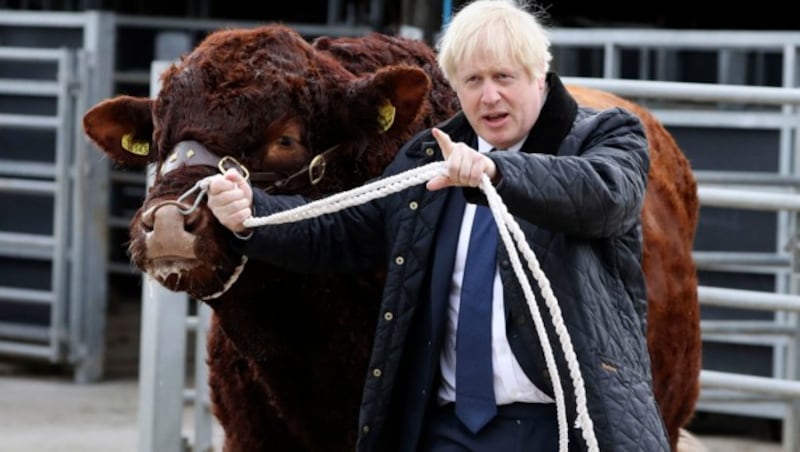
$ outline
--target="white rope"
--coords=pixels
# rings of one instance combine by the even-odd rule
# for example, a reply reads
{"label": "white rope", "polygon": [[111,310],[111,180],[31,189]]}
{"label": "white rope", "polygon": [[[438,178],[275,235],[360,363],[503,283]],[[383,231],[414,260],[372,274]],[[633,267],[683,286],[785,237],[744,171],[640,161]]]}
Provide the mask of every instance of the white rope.
{"label": "white rope", "polygon": [[[514,241],[527,262],[532,275],[536,279],[552,318],[554,327],[563,351],[575,392],[577,417],[576,424],[581,430],[589,451],[598,452],[599,448],[587,407],[584,383],[568,330],[565,326],[560,308],[546,276],[543,272],[521,229],[502,201],[488,177],[484,173],[479,187],[485,194],[503,242],[507,250],[515,273],[520,283],[535,325],[540,342],[544,351],[547,368],[551,376],[556,402],[559,431],[559,452],[568,452],[568,431],[563,390],[551,345],[530,284],[526,277],[518,254],[514,248]],[[429,180],[436,175],[446,175],[445,162],[439,161],[363,185],[354,189],[342,192],[284,211],[261,217],[252,217],[244,221],[244,226],[251,228],[263,225],[288,223],[334,212],[394,193]]]}
{"label": "white rope", "polygon": [[[548,370],[551,376],[559,376],[552,348],[544,327],[542,318],[529,282],[525,275],[518,255],[514,250],[511,234],[520,252],[527,261],[529,269],[537,282],[550,313],[556,333],[561,344],[575,391],[576,405],[576,425],[581,428],[583,437],[586,442],[589,451],[596,452],[600,450],[594,433],[593,424],[586,406],[585,386],[569,333],[565,325],[558,301],[552,290],[548,279],[541,269],[538,260],[528,244],[523,232],[505,205],[486,174],[482,174],[480,187],[485,194],[498,227],[498,231],[508,252],[514,271],[522,288],[536,327],[537,334],[543,349]],[[559,378],[551,378],[556,399],[559,434],[559,451],[564,452],[568,451],[568,438],[563,389]]]}
{"label": "white rope", "polygon": [[350,190],[334,194],[325,198],[319,199],[298,207],[259,218],[252,217],[245,220],[242,225],[249,228],[265,225],[288,223],[311,218],[341,210],[392,194],[427,181],[437,175],[443,174],[442,162],[434,162],[408,171],[384,178]]}
{"label": "white rope", "polygon": [[210,295],[201,297],[199,298],[203,301],[209,301],[218,298],[225,293],[237,282],[239,277],[243,271],[248,260],[247,256],[243,255],[242,254],[240,262],[229,277],[220,290]]}

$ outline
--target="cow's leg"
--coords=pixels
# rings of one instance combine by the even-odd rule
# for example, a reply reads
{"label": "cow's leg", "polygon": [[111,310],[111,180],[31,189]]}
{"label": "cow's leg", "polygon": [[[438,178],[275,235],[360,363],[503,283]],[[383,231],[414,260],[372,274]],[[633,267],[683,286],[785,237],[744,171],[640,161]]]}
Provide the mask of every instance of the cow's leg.
{"label": "cow's leg", "polygon": [[[694,224],[692,219],[680,214],[681,203],[672,199],[664,184],[665,177],[653,181],[650,189],[661,196],[650,196],[646,199],[645,244],[644,266],[648,285],[648,341],[653,373],[654,395],[659,404],[667,429],[673,451],[677,450],[680,428],[685,426],[691,419],[699,393],[699,377],[701,365],[701,350],[700,313],[697,295],[697,279],[686,225]],[[673,171],[670,177],[674,178],[681,172]]]}

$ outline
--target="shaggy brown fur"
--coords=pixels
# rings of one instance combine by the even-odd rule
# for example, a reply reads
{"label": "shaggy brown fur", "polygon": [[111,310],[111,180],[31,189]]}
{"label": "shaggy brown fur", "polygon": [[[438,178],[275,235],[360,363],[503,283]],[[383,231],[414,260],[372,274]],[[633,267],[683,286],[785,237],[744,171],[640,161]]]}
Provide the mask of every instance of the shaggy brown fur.
{"label": "shaggy brown fur", "polygon": [[[116,163],[127,166],[164,165],[175,145],[188,139],[202,143],[213,155],[234,157],[252,172],[294,173],[325,149],[341,143],[340,153],[330,159],[322,183],[292,188],[292,192],[314,197],[358,186],[381,172],[402,143],[418,130],[432,126],[457,111],[457,100],[438,70],[432,50],[423,43],[380,35],[357,38],[320,38],[310,44],[288,27],[273,25],[250,30],[229,30],[213,33],[163,76],[163,88],[155,100],[120,96],[100,103],[84,115],[85,134]],[[222,296],[207,301],[215,313],[207,347],[214,412],[226,432],[226,451],[352,451],[358,409],[383,281],[382,270],[360,275],[295,274],[256,262],[248,262],[239,280]],[[697,215],[696,188],[687,162],[667,132],[643,109],[608,94],[572,87],[580,102],[596,106],[623,105],[640,114],[646,124],[654,158],[643,216],[646,242],[645,269],[650,287],[649,340],[653,362],[657,397],[674,443],[693,410],[698,391],[700,345],[696,281],[690,253]],[[241,259],[230,245],[230,235],[204,207],[184,217],[171,202],[198,180],[217,171],[211,166],[191,165],[159,175],[130,226],[131,261],[166,287],[202,299],[220,290]],[[387,101],[397,108],[391,128],[382,133],[378,126]],[[135,155],[122,147],[126,133],[135,142],[149,145],[149,155]]]}

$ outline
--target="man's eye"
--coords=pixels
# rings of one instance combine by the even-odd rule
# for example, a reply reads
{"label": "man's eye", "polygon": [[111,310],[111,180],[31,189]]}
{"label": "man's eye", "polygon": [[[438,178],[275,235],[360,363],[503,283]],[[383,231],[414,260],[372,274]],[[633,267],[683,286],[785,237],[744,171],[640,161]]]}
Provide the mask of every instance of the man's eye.
{"label": "man's eye", "polygon": [[284,146],[288,147],[293,145],[294,141],[295,140],[291,137],[287,136],[282,136],[278,139],[278,143],[280,146]]}

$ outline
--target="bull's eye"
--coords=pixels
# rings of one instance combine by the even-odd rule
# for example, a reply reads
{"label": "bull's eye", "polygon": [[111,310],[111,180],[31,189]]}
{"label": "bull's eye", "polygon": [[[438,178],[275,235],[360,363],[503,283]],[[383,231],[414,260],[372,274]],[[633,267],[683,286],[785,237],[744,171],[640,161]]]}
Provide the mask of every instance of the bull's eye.
{"label": "bull's eye", "polygon": [[286,135],[282,135],[278,140],[278,145],[286,147],[290,147],[294,144],[295,140],[291,137]]}

